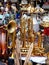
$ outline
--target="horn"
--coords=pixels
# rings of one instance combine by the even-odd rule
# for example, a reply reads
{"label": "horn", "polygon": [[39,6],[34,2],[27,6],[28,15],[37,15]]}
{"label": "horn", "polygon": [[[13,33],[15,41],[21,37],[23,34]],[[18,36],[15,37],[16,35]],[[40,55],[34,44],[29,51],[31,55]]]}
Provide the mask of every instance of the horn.
{"label": "horn", "polygon": [[9,21],[9,22],[7,26],[7,29],[8,33],[13,33],[16,29],[16,22],[13,20]]}
{"label": "horn", "polygon": [[[16,32],[16,28],[17,26],[15,20],[11,20],[11,22],[10,20],[6,28],[6,29],[8,33],[7,34],[7,47],[10,48],[14,48],[15,46],[15,42]],[[12,42],[11,46],[8,45],[8,40],[10,37]]]}

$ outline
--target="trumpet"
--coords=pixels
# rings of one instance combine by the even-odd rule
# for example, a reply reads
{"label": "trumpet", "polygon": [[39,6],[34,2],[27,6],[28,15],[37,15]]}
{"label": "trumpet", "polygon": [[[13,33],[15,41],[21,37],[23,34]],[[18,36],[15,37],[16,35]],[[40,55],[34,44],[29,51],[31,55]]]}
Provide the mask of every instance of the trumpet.
{"label": "trumpet", "polygon": [[[13,55],[16,43],[16,32],[17,26],[15,20],[11,20],[11,22],[10,20],[7,26],[6,25],[7,35],[7,46],[9,50],[12,49],[11,53],[8,55],[12,58],[14,58],[14,53]],[[11,41],[10,43],[8,42]]]}
{"label": "trumpet", "polygon": [[[8,25],[4,25],[4,29],[8,31],[8,33],[13,33],[16,29],[16,25],[17,27],[15,20],[10,20],[12,21],[9,21]],[[3,27],[2,25],[1,27]]]}
{"label": "trumpet", "polygon": [[6,26],[7,34],[7,45],[8,43],[8,38],[11,37],[12,44],[10,44],[12,45],[7,47],[9,48],[14,48],[15,46],[15,41],[16,29],[17,26],[15,21],[14,20],[10,20],[12,21],[9,21],[8,25]]}

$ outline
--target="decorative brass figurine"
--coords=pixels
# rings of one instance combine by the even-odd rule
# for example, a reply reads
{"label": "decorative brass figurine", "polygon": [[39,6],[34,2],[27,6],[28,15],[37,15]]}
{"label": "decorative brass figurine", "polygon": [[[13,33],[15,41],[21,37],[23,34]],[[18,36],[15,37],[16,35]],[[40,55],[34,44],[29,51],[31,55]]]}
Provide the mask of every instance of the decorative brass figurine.
{"label": "decorative brass figurine", "polygon": [[44,48],[42,46],[42,38],[40,32],[36,33],[38,34],[38,42],[36,46],[34,46],[33,54],[39,56],[43,56],[44,54]]}
{"label": "decorative brass figurine", "polygon": [[[42,34],[41,36],[40,32],[35,33],[33,30],[33,22],[31,18],[29,16],[29,19],[28,17],[26,21],[25,18],[22,18],[21,21],[20,25],[21,27],[20,31],[21,39],[21,40],[23,44],[21,50],[22,54],[24,54],[24,56],[27,52],[30,46],[28,46],[29,45],[31,45],[31,43],[35,43],[35,37],[38,36],[38,40],[37,45],[35,44],[33,44],[34,48],[32,49],[34,49],[32,53],[32,55],[41,56],[43,56],[45,52],[44,53],[45,48],[44,50],[43,46],[42,42],[43,44],[42,39]],[[26,23],[27,21],[27,26],[26,28]],[[27,44],[27,45],[26,47],[26,42]],[[26,31],[26,29],[27,29],[27,30]]]}
{"label": "decorative brass figurine", "polygon": [[34,38],[33,29],[33,22],[31,18],[29,18],[27,22],[28,22],[28,41],[30,42],[34,42]]}
{"label": "decorative brass figurine", "polygon": [[27,47],[25,46],[26,44],[25,45],[26,39],[26,31],[25,24],[26,26],[25,22],[26,22],[24,18],[22,20],[21,18],[20,27],[21,27],[20,32],[21,40],[23,43],[22,47]]}
{"label": "decorative brass figurine", "polygon": [[33,29],[33,23],[31,18],[27,18],[27,20],[24,19],[26,18],[22,18],[21,21],[20,25],[21,27],[20,32],[21,40],[23,44],[21,50],[22,53],[23,51],[23,54],[27,52],[31,43],[34,42],[34,38]]}

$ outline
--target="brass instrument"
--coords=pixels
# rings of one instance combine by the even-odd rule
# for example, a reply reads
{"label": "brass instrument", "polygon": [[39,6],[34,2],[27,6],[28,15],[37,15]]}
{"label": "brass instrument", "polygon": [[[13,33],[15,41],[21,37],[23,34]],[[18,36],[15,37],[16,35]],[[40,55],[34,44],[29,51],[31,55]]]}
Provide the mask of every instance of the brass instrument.
{"label": "brass instrument", "polygon": [[[5,27],[3,26],[3,27],[0,27],[0,35],[1,37],[0,37],[0,43],[3,43],[0,46],[2,45],[1,49],[2,48],[2,52],[0,51],[1,53],[0,54],[5,58],[9,57],[10,53],[11,52],[11,55],[13,53],[13,50],[15,48],[15,44],[17,43],[15,42],[15,34],[16,34],[16,22],[14,20],[9,21],[8,25],[6,25]],[[10,46],[8,45],[9,44],[9,38],[11,39],[12,42]],[[8,52],[12,48],[12,52],[10,51],[8,55]],[[9,49],[9,50],[8,50]],[[2,54],[1,53],[2,53]]]}
{"label": "brass instrument", "polygon": [[8,23],[7,28],[8,33],[7,36],[7,44],[8,42],[8,36],[11,36],[12,41],[12,45],[7,47],[12,48],[16,47],[15,46],[15,39],[16,27],[16,22],[13,20],[12,20]]}
{"label": "brass instrument", "polygon": [[7,29],[8,33],[13,33],[16,29],[16,22],[13,20],[9,21],[9,22],[7,26]]}
{"label": "brass instrument", "polygon": [[[19,41],[16,40],[16,32],[17,26],[15,21],[13,20],[12,20],[10,21],[9,22],[7,26],[7,33],[8,31],[7,38],[7,42],[8,44],[8,39],[9,37],[12,42],[10,43],[12,43],[9,47],[8,45],[6,46],[10,49],[12,49],[12,53],[8,56],[10,56],[10,58],[14,59],[14,64],[16,65],[17,62],[17,65],[20,65],[19,60],[19,53],[20,53],[18,49],[18,44],[15,43]],[[16,62],[16,60],[17,60],[17,61]]]}
{"label": "brass instrument", "polygon": [[[17,28],[16,23],[14,20],[10,20],[12,21],[9,21],[8,25],[6,26],[7,34],[7,47],[9,50],[12,49],[12,51],[9,51],[12,53],[9,53],[9,57],[10,55],[13,59],[13,54],[16,42],[16,26]],[[8,42],[11,41],[10,43]]]}

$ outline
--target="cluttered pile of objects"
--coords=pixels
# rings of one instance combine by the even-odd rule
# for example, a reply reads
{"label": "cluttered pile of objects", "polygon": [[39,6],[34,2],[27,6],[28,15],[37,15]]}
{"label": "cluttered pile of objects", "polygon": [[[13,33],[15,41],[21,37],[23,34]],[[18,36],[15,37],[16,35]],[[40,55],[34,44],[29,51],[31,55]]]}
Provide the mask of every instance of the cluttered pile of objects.
{"label": "cluttered pile of objects", "polygon": [[[8,63],[6,64],[8,65],[29,65],[27,64],[32,65],[33,63],[34,62],[40,65],[45,64],[49,65],[49,12],[45,10],[38,5],[35,7],[33,5],[33,1],[29,2],[31,3],[26,3],[26,4],[24,3],[18,4],[18,1],[17,4],[15,4],[10,2],[3,3],[7,5],[5,6],[6,5],[2,6],[4,5],[0,2],[0,61]],[[21,61],[24,60],[24,63]],[[16,6],[19,5],[18,7]],[[42,61],[41,59],[42,57]]]}

